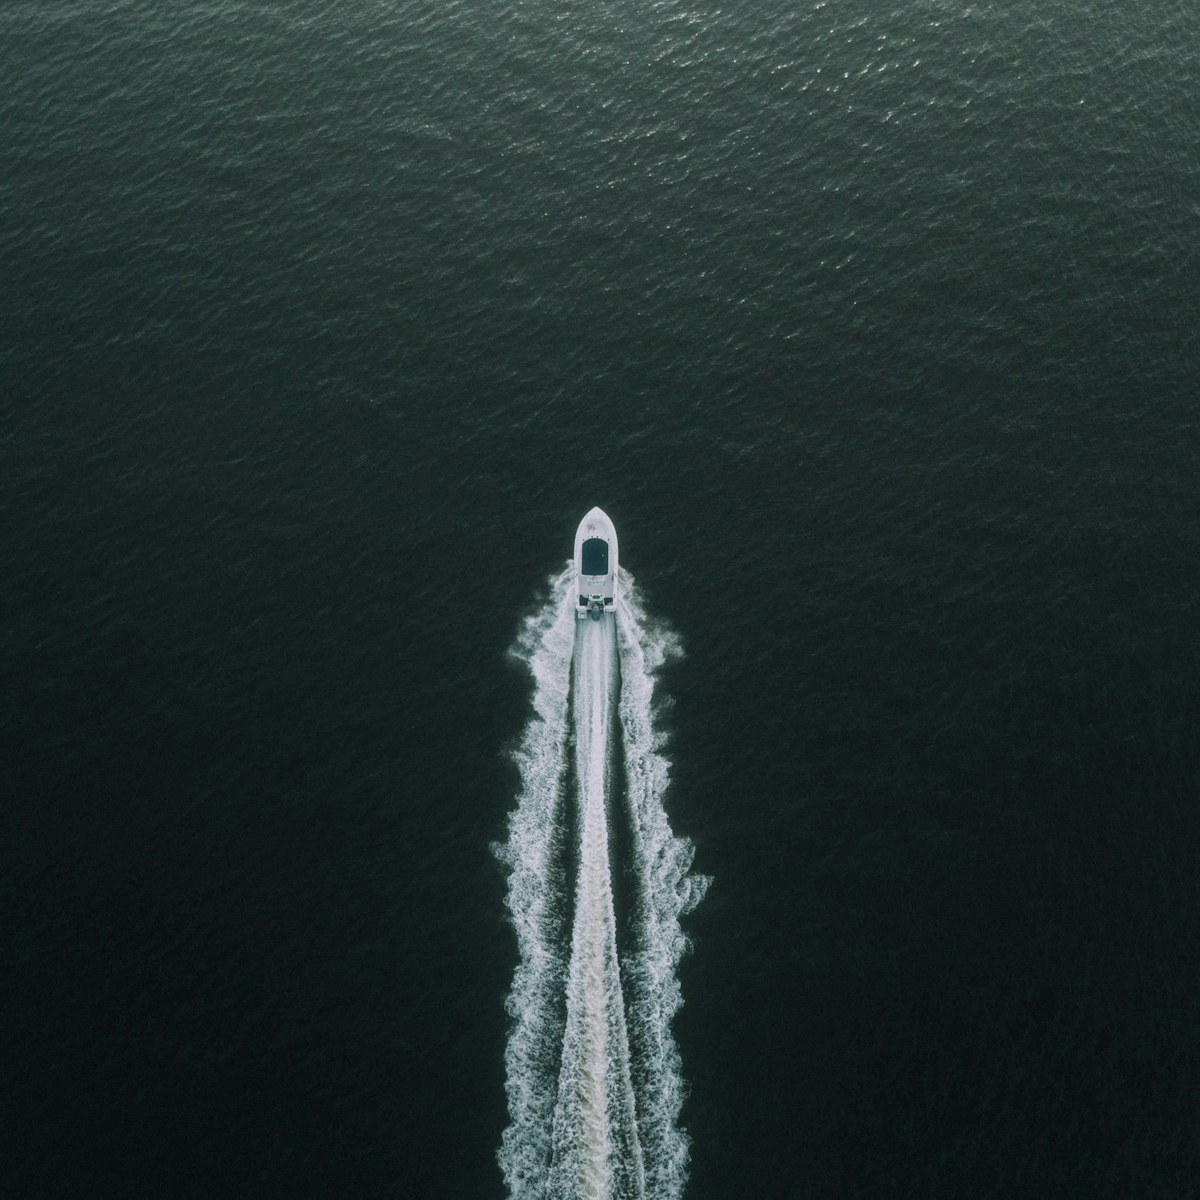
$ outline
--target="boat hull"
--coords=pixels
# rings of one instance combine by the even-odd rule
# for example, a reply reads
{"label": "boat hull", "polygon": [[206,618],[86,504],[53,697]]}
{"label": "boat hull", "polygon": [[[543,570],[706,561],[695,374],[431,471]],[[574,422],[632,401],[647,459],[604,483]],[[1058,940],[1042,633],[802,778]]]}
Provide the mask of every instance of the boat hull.
{"label": "boat hull", "polygon": [[618,547],[615,529],[610,518],[598,506],[586,514],[576,532],[574,560],[576,584],[575,593],[577,618],[599,620],[605,613],[615,611],[618,579]]}

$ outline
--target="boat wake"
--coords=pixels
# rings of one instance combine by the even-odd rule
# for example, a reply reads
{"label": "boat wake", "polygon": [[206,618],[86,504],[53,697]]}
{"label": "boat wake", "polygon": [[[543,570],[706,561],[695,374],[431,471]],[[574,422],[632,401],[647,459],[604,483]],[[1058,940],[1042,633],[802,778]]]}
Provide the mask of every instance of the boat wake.
{"label": "boat wake", "polygon": [[[681,1002],[676,966],[687,945],[678,918],[700,900],[709,880],[690,874],[693,847],[670,831],[662,801],[669,771],[651,713],[655,670],[679,649],[675,637],[648,623],[628,573],[621,570],[615,610],[596,620],[576,621],[573,569],[552,580],[551,598],[526,622],[513,653],[528,666],[535,680],[534,710],[516,755],[522,785],[500,856],[509,870],[507,905],[517,934],[519,959],[506,1007],[512,1023],[505,1059],[510,1120],[498,1157],[512,1200],[678,1200],[686,1181],[689,1141],[678,1123],[684,1090],[671,1022]],[[614,893],[614,875],[627,882],[620,914]]]}

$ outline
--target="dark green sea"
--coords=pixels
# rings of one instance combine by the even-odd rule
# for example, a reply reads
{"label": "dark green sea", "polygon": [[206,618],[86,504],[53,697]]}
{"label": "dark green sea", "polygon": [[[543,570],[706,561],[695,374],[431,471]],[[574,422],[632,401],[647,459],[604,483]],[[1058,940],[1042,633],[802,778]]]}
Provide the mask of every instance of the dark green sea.
{"label": "dark green sea", "polygon": [[805,0],[277,0],[1,0],[0,27],[0,1194],[18,1200],[501,1199],[508,993],[519,954],[494,846],[505,838],[534,687],[509,652],[593,504],[610,514],[646,610],[684,649],[658,673],[654,718],[672,771],[665,812],[712,886],[684,923],[678,1018],[690,1200],[1182,1199],[1200,1193],[1200,16],[1195,0]]}

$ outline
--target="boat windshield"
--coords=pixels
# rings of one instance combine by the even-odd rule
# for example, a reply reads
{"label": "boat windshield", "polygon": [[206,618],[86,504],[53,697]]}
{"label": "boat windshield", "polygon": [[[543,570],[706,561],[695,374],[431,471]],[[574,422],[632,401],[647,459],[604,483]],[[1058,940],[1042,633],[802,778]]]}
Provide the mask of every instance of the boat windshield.
{"label": "boat windshield", "polygon": [[609,547],[606,540],[599,538],[591,538],[584,541],[582,545],[581,562],[581,574],[588,576],[606,575],[608,571],[609,555]]}

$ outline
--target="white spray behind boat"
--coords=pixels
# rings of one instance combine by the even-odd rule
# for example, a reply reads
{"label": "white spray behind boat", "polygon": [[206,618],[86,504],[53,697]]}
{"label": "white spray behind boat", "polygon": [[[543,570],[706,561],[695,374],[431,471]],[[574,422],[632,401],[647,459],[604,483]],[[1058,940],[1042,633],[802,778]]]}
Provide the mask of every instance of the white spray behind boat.
{"label": "white spray behind boat", "polygon": [[[517,935],[519,958],[507,1004],[511,1023],[505,1059],[510,1120],[498,1157],[512,1200],[679,1200],[686,1181],[689,1141],[677,1122],[684,1094],[679,1055],[670,1026],[681,1000],[676,971],[687,944],[678,921],[703,895],[709,880],[691,874],[692,846],[670,830],[663,804],[668,768],[652,713],[654,672],[680,649],[674,635],[647,621],[628,573],[619,569],[615,528],[599,507],[586,514],[576,534],[574,561],[552,582],[550,599],[525,624],[512,654],[529,667],[534,679],[533,712],[515,756],[522,782],[506,842],[496,850],[508,869],[507,905]],[[614,875],[621,867],[632,886],[620,928],[614,900]],[[612,860],[618,844],[625,856],[619,865]]]}

